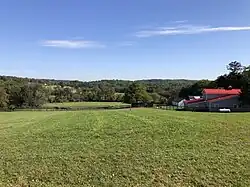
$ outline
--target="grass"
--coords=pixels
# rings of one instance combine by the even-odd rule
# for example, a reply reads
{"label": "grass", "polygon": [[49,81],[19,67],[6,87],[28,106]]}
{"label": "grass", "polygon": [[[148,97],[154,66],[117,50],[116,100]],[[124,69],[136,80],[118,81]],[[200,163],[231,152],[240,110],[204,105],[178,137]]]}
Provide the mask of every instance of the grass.
{"label": "grass", "polygon": [[124,103],[118,102],[65,102],[63,103],[48,103],[43,106],[48,107],[57,107],[55,106],[60,107],[97,107],[101,106],[99,107],[110,106],[118,106],[129,105]]}
{"label": "grass", "polygon": [[84,186],[194,186],[250,186],[250,113],[233,113],[229,114],[182,112],[149,109],[133,109],[131,110],[121,110],[61,112],[22,112],[0,113],[0,186],[61,186],[65,187]]}

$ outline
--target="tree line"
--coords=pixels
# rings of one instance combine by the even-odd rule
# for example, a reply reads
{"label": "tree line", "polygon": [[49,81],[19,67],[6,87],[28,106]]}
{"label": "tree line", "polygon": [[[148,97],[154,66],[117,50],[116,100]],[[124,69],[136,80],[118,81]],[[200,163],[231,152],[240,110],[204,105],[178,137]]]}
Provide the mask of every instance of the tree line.
{"label": "tree line", "polygon": [[227,66],[228,74],[222,75],[213,81],[207,80],[170,80],[156,79],[132,81],[118,80],[105,80],[85,82],[81,81],[56,80],[46,79],[23,78],[10,76],[0,76],[0,108],[3,109],[26,108],[40,108],[44,103],[65,102],[98,101],[98,102],[107,101],[113,102],[113,101],[129,103],[138,103],[136,102],[153,103],[170,104],[174,101],[177,101],[186,98],[190,95],[201,95],[202,89],[207,88],[227,88],[230,86],[233,88],[238,88],[242,90],[241,99],[243,104],[250,105],[250,66],[244,67],[240,62],[234,61]]}
{"label": "tree line", "polygon": [[[133,81],[115,80],[105,80],[85,82],[78,81],[58,80],[42,79],[24,78],[9,76],[0,76],[0,108],[4,109],[25,108],[40,108],[44,103],[65,102],[97,101],[100,102],[104,101],[117,102],[125,102],[130,103],[139,100],[146,102],[163,103],[178,98],[178,94],[183,86],[189,86],[196,82],[195,80],[165,80],[157,79]],[[129,92],[137,90],[139,94],[135,94],[137,99],[128,99]]]}

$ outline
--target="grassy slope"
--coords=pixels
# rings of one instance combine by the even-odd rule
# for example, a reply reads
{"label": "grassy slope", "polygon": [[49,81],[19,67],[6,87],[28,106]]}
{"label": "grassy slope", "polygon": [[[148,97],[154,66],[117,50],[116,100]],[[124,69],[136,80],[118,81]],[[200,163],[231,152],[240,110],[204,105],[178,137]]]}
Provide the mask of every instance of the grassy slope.
{"label": "grassy slope", "polygon": [[169,186],[250,186],[250,114],[221,114],[181,112],[147,109],[137,110],[60,112],[26,112],[0,113],[0,186],[5,186],[10,183],[18,186],[30,184],[32,186]]}
{"label": "grassy slope", "polygon": [[43,106],[52,107],[58,106],[61,107],[88,107],[105,106],[114,106],[127,105],[129,105],[124,103],[118,102],[67,102],[63,103],[48,103]]}

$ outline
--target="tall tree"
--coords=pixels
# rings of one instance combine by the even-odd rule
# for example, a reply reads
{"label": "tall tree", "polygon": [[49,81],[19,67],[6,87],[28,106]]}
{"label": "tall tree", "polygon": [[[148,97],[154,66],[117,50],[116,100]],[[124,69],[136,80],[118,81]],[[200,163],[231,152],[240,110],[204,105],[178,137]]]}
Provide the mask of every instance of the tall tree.
{"label": "tall tree", "polygon": [[136,83],[135,82],[130,85],[129,86],[125,92],[124,97],[124,101],[125,103],[129,103],[132,104],[130,103],[143,102],[147,102],[152,101],[152,97],[148,94],[145,88],[142,84]]}
{"label": "tall tree", "polygon": [[250,66],[249,66],[245,68],[243,72],[244,82],[243,86],[241,90],[242,91],[241,96],[241,100],[244,106],[245,105],[250,105]]}
{"label": "tall tree", "polygon": [[[200,96],[202,94],[202,90],[205,88],[215,88],[216,86],[215,87],[215,82],[213,81],[205,80],[201,80],[199,81],[194,84],[190,86],[185,88],[185,87],[181,89],[180,93],[179,91],[179,96],[180,98],[184,98],[188,99],[188,96],[192,95],[193,96]],[[219,78],[222,79],[223,79],[223,77]]]}
{"label": "tall tree", "polygon": [[241,63],[237,61],[232,61],[234,62],[230,62],[227,66],[227,68],[230,72],[231,73],[235,73],[233,74],[237,73],[241,73],[244,69],[244,68]]}
{"label": "tall tree", "polygon": [[25,102],[24,99],[23,95],[21,93],[21,86],[23,85],[19,84],[10,84],[8,85],[7,86],[7,92],[9,96],[9,105],[17,107],[21,107],[24,103]]}
{"label": "tall tree", "polygon": [[235,61],[233,62],[232,62],[227,65],[227,69],[229,70],[229,73],[224,75],[219,76],[215,81],[216,85],[216,87],[220,87],[229,88],[227,87],[232,86],[234,88],[239,88],[239,89],[243,86],[244,82],[243,74],[242,73],[244,69],[244,65],[243,67],[240,62],[236,61]]}
{"label": "tall tree", "polygon": [[160,103],[161,99],[161,96],[159,94],[155,93],[151,93],[150,96],[151,96],[154,103]]}
{"label": "tall tree", "polygon": [[43,85],[37,84],[25,84],[25,85],[21,87],[21,92],[20,92],[23,102],[24,100],[23,107],[29,107],[36,108],[41,106],[47,101],[46,90],[41,86]]}
{"label": "tall tree", "polygon": [[7,108],[9,100],[8,99],[8,94],[6,92],[5,88],[1,87],[0,88],[0,108],[4,108],[3,109]]}

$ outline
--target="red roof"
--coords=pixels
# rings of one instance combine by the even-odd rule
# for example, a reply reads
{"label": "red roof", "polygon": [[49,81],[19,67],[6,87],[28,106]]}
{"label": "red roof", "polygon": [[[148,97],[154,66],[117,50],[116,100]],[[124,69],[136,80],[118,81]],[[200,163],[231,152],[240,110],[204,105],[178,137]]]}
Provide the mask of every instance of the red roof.
{"label": "red roof", "polygon": [[207,100],[207,102],[213,102],[223,100],[230,99],[237,96],[235,95],[227,95],[229,96],[219,97]]}
{"label": "red roof", "polygon": [[229,89],[231,90],[225,89],[205,89],[202,91],[206,94],[222,95],[240,95],[241,91],[240,89]]}

